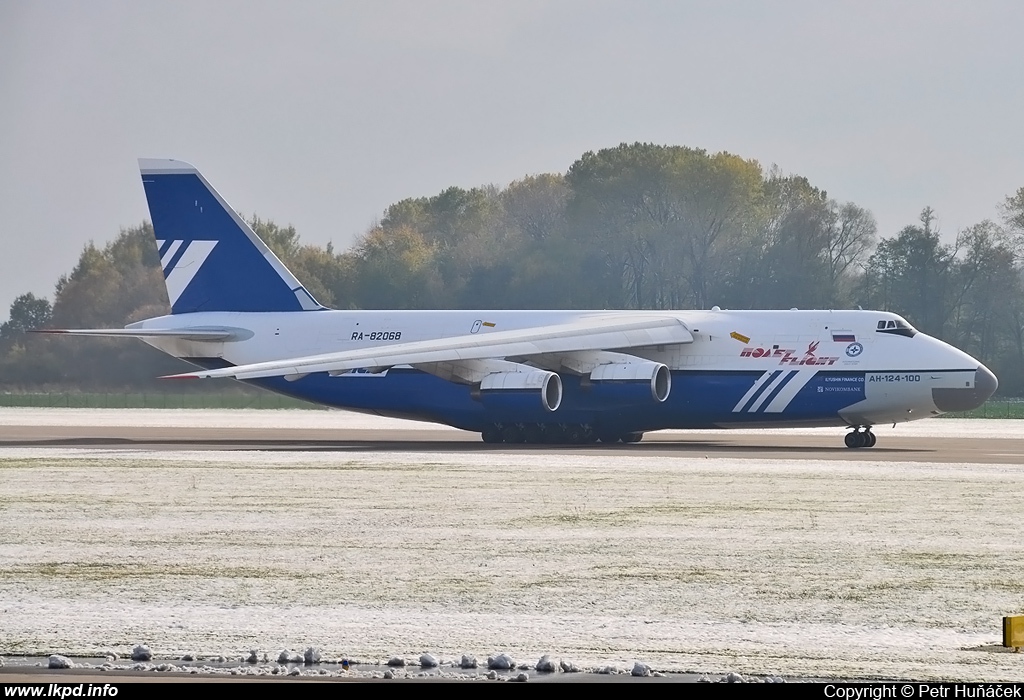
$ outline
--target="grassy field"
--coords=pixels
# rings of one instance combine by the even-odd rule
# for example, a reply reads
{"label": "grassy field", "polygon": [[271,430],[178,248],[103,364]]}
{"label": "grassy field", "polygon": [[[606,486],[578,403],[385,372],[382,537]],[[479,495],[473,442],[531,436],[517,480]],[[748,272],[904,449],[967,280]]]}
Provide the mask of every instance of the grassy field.
{"label": "grassy field", "polygon": [[[425,651],[447,660],[504,653],[528,663],[547,653],[585,666],[631,668],[635,660],[665,670],[807,677],[1021,680],[1022,655],[989,651],[1000,639],[1002,615],[1019,611],[1024,597],[1024,547],[1020,546],[1019,505],[1024,499],[1024,471],[1000,465],[829,459],[709,458],[685,449],[673,455],[569,454],[364,450],[121,451],[0,449],[0,552],[0,650],[7,654],[103,656],[108,648],[125,655],[137,643],[147,643],[163,661],[196,652],[204,657],[319,647],[326,658],[414,659]],[[973,432],[949,421],[948,438]],[[267,420],[250,411],[245,420]]]}

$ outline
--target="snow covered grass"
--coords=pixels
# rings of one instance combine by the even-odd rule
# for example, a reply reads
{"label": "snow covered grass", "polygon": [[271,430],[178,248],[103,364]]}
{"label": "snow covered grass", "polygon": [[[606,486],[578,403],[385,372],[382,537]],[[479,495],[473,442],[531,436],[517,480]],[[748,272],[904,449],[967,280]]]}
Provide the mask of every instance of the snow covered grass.
{"label": "snow covered grass", "polygon": [[[506,653],[514,659],[566,658],[587,667],[633,668],[637,661],[659,670],[794,676],[898,677],[926,679],[1009,680],[1024,677],[1024,656],[971,649],[999,642],[1001,616],[1024,608],[1024,550],[1019,533],[1024,471],[1014,466],[911,463],[503,453],[148,452],[0,448],[0,654],[129,655],[135,644],[149,644],[156,660],[176,659],[187,651],[241,657],[253,650],[320,648],[326,656],[372,661],[432,654],[442,663]],[[950,435],[957,423],[943,420],[942,435]]]}

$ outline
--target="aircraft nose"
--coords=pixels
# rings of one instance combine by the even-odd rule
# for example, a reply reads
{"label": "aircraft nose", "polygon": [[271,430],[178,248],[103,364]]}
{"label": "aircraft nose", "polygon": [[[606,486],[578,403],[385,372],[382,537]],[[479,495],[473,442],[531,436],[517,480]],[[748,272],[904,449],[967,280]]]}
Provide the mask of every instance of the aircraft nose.
{"label": "aircraft nose", "polygon": [[975,373],[973,387],[959,388],[937,388],[932,390],[933,398],[936,408],[944,412],[966,411],[981,407],[996,390],[998,386],[998,381],[995,375],[984,365],[979,365]]}

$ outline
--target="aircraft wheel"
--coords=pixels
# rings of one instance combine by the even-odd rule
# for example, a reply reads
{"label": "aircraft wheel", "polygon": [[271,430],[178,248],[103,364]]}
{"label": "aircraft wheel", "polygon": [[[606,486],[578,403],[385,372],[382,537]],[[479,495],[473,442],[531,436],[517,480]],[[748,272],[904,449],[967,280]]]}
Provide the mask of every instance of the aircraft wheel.
{"label": "aircraft wheel", "polygon": [[585,440],[586,432],[583,425],[579,424],[570,424],[565,427],[565,442],[571,444],[582,444]]}
{"label": "aircraft wheel", "polygon": [[565,435],[565,431],[561,425],[557,424],[549,424],[545,426],[544,437],[544,442],[550,444],[560,444],[566,441]]}
{"label": "aircraft wheel", "polygon": [[491,424],[484,428],[481,434],[483,442],[493,444],[502,442],[502,434],[500,429],[497,425]]}
{"label": "aircraft wheel", "polygon": [[524,442],[531,444],[536,444],[544,442],[545,434],[543,427],[539,424],[526,424],[523,428],[523,432]]}
{"label": "aircraft wheel", "polygon": [[638,443],[642,440],[644,433],[642,432],[630,432],[622,436],[622,441],[627,444],[632,443]]}
{"label": "aircraft wheel", "polygon": [[847,447],[855,449],[865,447],[868,443],[868,439],[865,437],[867,433],[861,432],[858,428],[846,434],[844,441]]}
{"label": "aircraft wheel", "polygon": [[877,441],[877,438],[872,431],[866,431],[865,436],[867,439],[866,447],[870,448],[874,447]]}
{"label": "aircraft wheel", "polygon": [[513,444],[524,442],[524,433],[521,427],[516,424],[508,424],[503,427],[501,431],[502,440],[506,443]]}

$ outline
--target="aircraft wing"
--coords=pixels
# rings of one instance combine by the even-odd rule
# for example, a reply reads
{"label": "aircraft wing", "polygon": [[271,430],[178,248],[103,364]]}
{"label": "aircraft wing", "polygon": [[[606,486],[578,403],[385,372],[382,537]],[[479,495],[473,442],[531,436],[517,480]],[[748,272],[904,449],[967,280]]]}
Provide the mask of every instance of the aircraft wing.
{"label": "aircraft wing", "polygon": [[618,314],[614,316],[585,318],[571,323],[395,344],[210,370],[203,370],[164,377],[169,378],[209,378],[228,377],[245,380],[278,376],[297,377],[318,372],[338,373],[356,369],[385,369],[393,366],[489,359],[522,358],[538,355],[594,350],[619,350],[638,347],[693,343],[693,336],[678,318],[651,316],[630,319]]}
{"label": "aircraft wing", "polygon": [[251,332],[230,328],[197,328],[175,329],[143,329],[124,328],[120,329],[35,329],[28,332],[44,334],[59,334],[106,337],[165,338],[175,338],[184,340],[203,341],[236,340],[247,332],[250,337]]}

